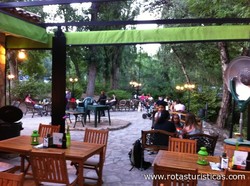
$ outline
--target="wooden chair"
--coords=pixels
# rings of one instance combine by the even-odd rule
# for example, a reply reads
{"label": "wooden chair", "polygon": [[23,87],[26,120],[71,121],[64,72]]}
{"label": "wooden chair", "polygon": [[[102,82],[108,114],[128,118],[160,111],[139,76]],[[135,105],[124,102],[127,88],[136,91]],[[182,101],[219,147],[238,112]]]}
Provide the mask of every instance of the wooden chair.
{"label": "wooden chair", "polygon": [[[49,135],[50,133],[51,137],[54,132],[59,132],[60,130],[60,125],[56,125],[44,124],[40,123],[38,130],[38,132],[39,136],[43,138],[47,136],[48,133]],[[24,164],[25,160],[27,161],[27,166],[25,168],[25,174],[29,174],[31,175],[33,174],[29,171],[30,167],[30,162],[29,157],[25,156],[21,156],[21,160]]]}
{"label": "wooden chair", "polygon": [[176,134],[161,130],[148,130],[146,131],[141,131],[142,143],[142,148],[148,150],[156,151],[163,150],[167,150],[168,148],[168,146],[169,136],[174,137],[176,136]]}
{"label": "wooden chair", "polygon": [[[222,186],[248,186],[250,181],[250,171],[244,171],[236,170],[226,169],[225,176],[226,179],[222,180]],[[228,179],[231,178],[233,179]]]}
{"label": "wooden chair", "polygon": [[50,133],[51,137],[54,132],[57,133],[60,131],[60,125],[53,125],[40,123],[38,130],[39,136],[44,138],[45,137],[46,137],[48,133],[49,135]]}
{"label": "wooden chair", "polygon": [[218,138],[218,135],[213,136],[211,135],[201,133],[201,134],[185,135],[184,138],[187,139],[197,140],[197,152],[199,151],[201,147],[206,147],[207,151],[209,154],[209,155],[213,156],[214,154],[214,152]]}
{"label": "wooden chair", "polygon": [[[85,161],[84,165],[84,169],[96,170],[95,171],[97,178],[93,177],[84,176],[85,183],[83,184],[86,185],[90,185],[94,182],[98,182],[95,184],[100,185],[102,185],[103,181],[102,180],[102,172],[105,159],[106,152],[107,146],[109,130],[99,130],[86,128],[85,131],[84,140],[82,141],[90,143],[101,144],[105,145],[103,149],[102,156],[102,158],[98,155],[91,157]],[[74,162],[72,162],[71,165],[74,165],[78,170],[78,165]]]}
{"label": "wooden chair", "polygon": [[48,152],[36,151],[32,150],[30,154],[30,160],[32,168],[33,174],[34,179],[36,186],[43,185],[53,185],[53,183],[61,184],[65,184],[66,186],[70,186],[77,185],[78,176],[75,174],[68,173],[65,155],[63,152]]}
{"label": "wooden chair", "polygon": [[127,100],[123,99],[119,101],[119,109],[121,112],[124,108],[125,112],[127,109]]}
{"label": "wooden chair", "polygon": [[187,139],[183,139],[171,137],[169,137],[169,141],[168,150],[171,151],[179,152],[183,153],[187,153],[196,154],[197,150],[197,141],[195,140]]}
{"label": "wooden chair", "polygon": [[24,175],[23,173],[17,174],[10,173],[4,172],[0,172],[0,186],[23,186],[24,184]]}
{"label": "wooden chair", "polygon": [[102,160],[101,157],[99,155],[96,157],[92,157],[87,160],[84,164],[84,169],[90,169],[95,170],[95,171],[97,175],[97,179],[92,177],[84,177],[86,184],[88,184],[88,182],[86,182],[86,179],[92,180],[96,180],[97,181],[97,185],[102,185],[103,181],[102,180],[102,172],[106,154],[107,145],[108,141],[108,137],[109,131],[107,130],[100,130],[90,129],[86,128],[84,138],[84,142],[92,143],[101,144],[105,145],[102,154]]}
{"label": "wooden chair", "polygon": [[[198,176],[198,170],[196,169],[185,169],[174,167],[165,167],[159,166],[156,164],[154,164],[154,175],[156,179],[153,180],[153,186],[170,186],[174,185],[189,186],[196,186],[197,184],[197,179],[191,179],[193,178],[197,178]],[[185,179],[185,178],[188,174],[190,177],[190,179]],[[164,177],[164,178],[161,177],[165,176]]]}

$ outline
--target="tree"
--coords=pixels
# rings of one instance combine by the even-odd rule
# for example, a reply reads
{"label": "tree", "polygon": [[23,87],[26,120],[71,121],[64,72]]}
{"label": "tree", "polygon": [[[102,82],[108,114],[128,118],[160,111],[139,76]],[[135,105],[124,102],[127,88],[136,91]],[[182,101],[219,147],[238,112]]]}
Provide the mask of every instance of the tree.
{"label": "tree", "polygon": [[[217,121],[217,126],[224,127],[227,120],[229,114],[230,102],[230,95],[224,81],[225,70],[232,56],[237,56],[241,54],[232,48],[232,44],[236,44],[232,42],[218,42],[216,47],[214,43],[208,45],[207,43],[196,44],[188,45],[189,47],[185,47],[187,44],[178,44],[178,50],[179,58],[184,59],[183,63],[186,67],[186,71],[191,80],[194,80],[203,84],[204,85],[206,81],[210,86],[223,86],[223,96],[221,107]],[[155,8],[162,10],[162,18],[208,18],[212,17],[216,18],[235,17],[243,18],[250,16],[249,2],[245,0],[237,1],[209,1],[203,0],[199,1],[193,0],[186,1],[180,0],[170,1],[172,0],[155,0],[157,1],[146,0],[149,4],[149,10],[153,10]],[[240,48],[246,49],[244,42],[238,42],[237,46]],[[248,53],[247,50],[244,50],[244,54]],[[217,82],[214,77],[219,77]],[[177,25],[165,25],[168,26],[179,26]],[[217,52],[217,56],[213,55]],[[219,67],[221,71],[218,72]],[[188,64],[185,62],[188,61]],[[180,52],[182,48],[182,52]]]}

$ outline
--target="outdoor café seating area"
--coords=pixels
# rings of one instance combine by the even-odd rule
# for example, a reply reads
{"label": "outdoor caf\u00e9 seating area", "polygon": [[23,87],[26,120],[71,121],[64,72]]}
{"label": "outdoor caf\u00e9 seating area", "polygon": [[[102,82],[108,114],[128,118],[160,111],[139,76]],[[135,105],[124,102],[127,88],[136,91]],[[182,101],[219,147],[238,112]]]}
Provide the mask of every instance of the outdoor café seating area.
{"label": "outdoor caf\u00e9 seating area", "polygon": [[[64,167],[63,162],[65,161],[72,163],[72,165],[67,164],[67,167],[71,169],[66,177],[70,177],[71,173],[78,173],[77,182],[80,186],[82,183],[99,182],[99,185],[108,185],[106,177],[110,174],[109,169],[115,170],[110,163],[111,152],[117,148],[112,145],[118,145],[114,137],[120,133],[127,133],[126,131],[131,129],[125,129],[111,132],[111,139],[108,140],[108,134],[101,133],[107,137],[95,137],[90,133],[93,131],[99,131],[98,128],[95,130],[85,131],[82,140],[72,140],[70,147],[65,149],[61,148],[55,148],[51,147],[47,148],[32,148],[37,145],[31,145],[31,136],[26,134],[0,141],[0,151],[4,151],[8,152],[17,153],[21,155],[20,161],[17,167],[13,167],[11,162],[4,166],[11,168],[3,171],[13,174],[14,173],[19,174],[20,171],[24,173],[25,177],[25,181],[27,184],[27,177],[29,178],[35,175],[34,171],[32,171],[32,166],[35,166],[33,161],[31,161],[33,156],[38,155],[37,153],[44,155],[45,159],[47,154],[52,158],[51,153],[55,153],[58,161],[60,159],[60,166]],[[220,146],[227,143],[215,141],[211,142],[205,138],[198,142],[199,134],[193,139],[182,139],[178,138],[173,134],[167,134],[169,136],[168,146],[157,146],[153,147],[154,133],[151,132],[154,130],[149,130],[151,121],[142,119],[141,116],[141,112],[130,112],[130,114],[138,118],[133,121],[140,121],[148,124],[146,125],[141,124],[132,126],[137,130],[140,125],[141,128],[142,144],[144,151],[146,161],[150,161],[152,163],[152,167],[146,170],[142,171],[138,169],[133,169],[130,173],[129,159],[123,158],[126,164],[123,167],[125,173],[133,174],[144,173],[157,175],[158,174],[172,174],[173,172],[181,174],[210,175],[221,177],[231,174],[243,174],[249,177],[249,171],[237,170],[232,170],[232,159],[228,152],[229,161],[228,165],[231,171],[224,170],[224,171],[215,166],[219,164],[221,160],[220,156],[226,149],[219,151],[213,148],[210,152],[208,147],[206,153],[208,154],[202,154],[200,151],[200,146],[209,147],[208,142],[212,145],[216,144]],[[40,134],[39,140],[40,144],[43,140],[44,134],[49,133],[58,132],[59,129],[50,125],[45,123],[40,123],[37,128],[39,134]],[[86,175],[82,177],[78,175],[84,175],[83,169],[85,172],[89,167],[97,170],[98,180],[87,179]],[[151,180],[148,185],[168,185],[167,183],[160,180]],[[238,150],[246,150],[250,148],[244,144],[238,144]],[[98,139],[103,139],[102,143],[93,146],[94,140]],[[97,159],[87,159],[90,157],[95,154],[99,154]],[[146,154],[152,150],[157,151],[158,153],[151,155]],[[199,185],[203,185],[200,178],[195,183]],[[112,114],[119,114],[123,115],[123,112],[112,112]],[[132,145],[132,141],[125,147],[127,148]],[[91,166],[91,162],[96,162],[96,164]],[[215,163],[211,166],[209,162]],[[209,134],[202,134],[206,137]],[[126,134],[123,139],[127,139]],[[244,180],[240,180],[242,185]],[[219,184],[222,180],[218,179]],[[75,132],[79,134],[84,132]],[[47,182],[53,180],[45,180]],[[147,130],[142,129],[147,127]],[[27,116],[31,120],[33,119]],[[88,162],[87,160],[93,160]],[[106,164],[103,162],[109,162]]]}
{"label": "outdoor caf\u00e9 seating area", "polygon": [[[0,185],[9,185],[12,181],[16,183],[20,182],[20,186],[24,184],[24,177],[31,176],[37,186],[45,182],[50,185],[56,183],[68,185],[82,185],[90,180],[95,181],[98,185],[102,185],[102,171],[105,159],[106,149],[109,130],[104,130],[86,129],[84,139],[83,141],[71,141],[64,147],[63,140],[57,139],[58,135],[63,133],[59,133],[59,126],[54,126],[47,124],[40,124],[38,130],[33,131],[32,135],[22,135],[4,140],[0,141],[0,151],[19,154],[20,158],[20,166],[15,166],[10,163],[0,162],[0,175],[3,173],[7,175],[6,177],[0,176]],[[96,170],[96,177],[84,177],[84,169],[91,169]],[[53,142],[45,148],[45,139],[47,139],[48,134],[53,137]],[[68,172],[67,163],[69,161],[71,162],[71,166],[75,166],[75,171]],[[17,175],[21,175],[18,178],[9,176],[10,174]],[[90,158],[95,155],[94,159]]]}

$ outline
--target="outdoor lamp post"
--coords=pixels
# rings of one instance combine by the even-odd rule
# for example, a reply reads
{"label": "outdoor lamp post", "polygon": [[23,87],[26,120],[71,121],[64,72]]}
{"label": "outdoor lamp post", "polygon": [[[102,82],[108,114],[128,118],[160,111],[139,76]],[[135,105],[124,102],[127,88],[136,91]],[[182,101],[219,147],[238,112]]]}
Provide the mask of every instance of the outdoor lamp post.
{"label": "outdoor lamp post", "polygon": [[188,90],[188,113],[190,110],[190,95],[191,89],[192,91],[195,87],[195,85],[193,84],[188,83],[184,85],[184,88]]}
{"label": "outdoor lamp post", "polygon": [[72,84],[72,97],[74,97],[74,85],[77,81],[78,83],[78,78],[69,78],[69,80]]}
{"label": "outdoor lamp post", "polygon": [[130,84],[136,91],[137,97],[139,94],[139,92],[141,85],[142,84],[135,81],[131,81]]}
{"label": "outdoor lamp post", "polygon": [[190,83],[186,83],[186,84],[183,85],[185,86],[181,86],[177,85],[176,88],[177,90],[181,91],[188,90],[188,113],[190,110],[190,96],[191,92],[195,87],[195,85]]}
{"label": "outdoor lamp post", "polygon": [[10,74],[7,76],[8,80],[9,84],[8,82],[9,86],[8,88],[9,94],[9,105],[11,105],[11,80],[12,80],[16,77],[12,74]]}

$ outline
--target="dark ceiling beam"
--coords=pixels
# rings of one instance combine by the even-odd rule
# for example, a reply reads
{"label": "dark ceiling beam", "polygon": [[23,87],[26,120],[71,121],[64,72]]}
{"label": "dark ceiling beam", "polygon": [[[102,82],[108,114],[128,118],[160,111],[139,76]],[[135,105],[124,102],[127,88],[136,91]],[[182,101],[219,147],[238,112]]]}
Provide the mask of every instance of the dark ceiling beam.
{"label": "dark ceiling beam", "polygon": [[36,1],[20,2],[8,2],[0,3],[0,8],[8,8],[25,7],[36,6],[53,5],[67,4],[76,3],[80,3],[97,2],[103,2],[120,1],[125,1],[123,0],[44,0],[40,1]]}
{"label": "dark ceiling beam", "polygon": [[145,20],[141,21],[137,20],[125,21],[90,21],[75,22],[55,23],[42,23],[39,25],[44,27],[55,26],[109,26],[128,25],[147,24],[156,24],[160,25],[171,24],[210,24],[214,23],[218,24],[231,23],[241,24],[242,23],[250,23],[250,18],[222,18],[218,19],[212,18],[207,18],[205,19],[174,19],[154,20]]}

